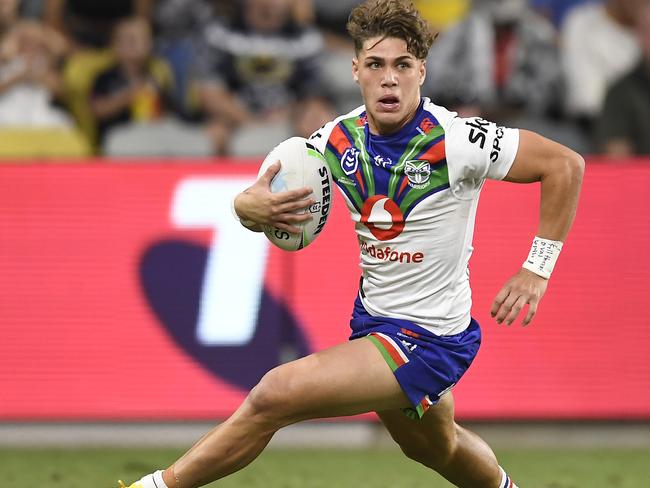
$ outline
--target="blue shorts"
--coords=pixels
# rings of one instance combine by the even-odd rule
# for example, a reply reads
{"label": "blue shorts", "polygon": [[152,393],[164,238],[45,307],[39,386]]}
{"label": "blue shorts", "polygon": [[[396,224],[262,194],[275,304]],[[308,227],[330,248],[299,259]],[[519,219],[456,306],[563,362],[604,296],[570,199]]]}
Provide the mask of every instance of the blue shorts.
{"label": "blue shorts", "polygon": [[412,418],[421,418],[429,407],[437,403],[442,395],[449,391],[460,379],[472,362],[480,348],[481,334],[479,324],[472,318],[467,329],[456,335],[438,336],[408,320],[371,316],[365,309],[357,296],[351,322],[352,333],[349,340],[365,337],[372,341],[381,353],[393,372],[400,386],[414,407],[405,409],[405,413]]}

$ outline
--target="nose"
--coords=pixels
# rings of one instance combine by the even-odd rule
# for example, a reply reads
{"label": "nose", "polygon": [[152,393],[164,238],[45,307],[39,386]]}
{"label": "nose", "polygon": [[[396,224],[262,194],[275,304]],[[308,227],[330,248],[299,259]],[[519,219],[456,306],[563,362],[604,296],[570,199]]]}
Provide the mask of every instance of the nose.
{"label": "nose", "polygon": [[397,86],[398,82],[397,74],[395,70],[388,66],[384,71],[382,76],[381,83],[382,87],[392,87]]}

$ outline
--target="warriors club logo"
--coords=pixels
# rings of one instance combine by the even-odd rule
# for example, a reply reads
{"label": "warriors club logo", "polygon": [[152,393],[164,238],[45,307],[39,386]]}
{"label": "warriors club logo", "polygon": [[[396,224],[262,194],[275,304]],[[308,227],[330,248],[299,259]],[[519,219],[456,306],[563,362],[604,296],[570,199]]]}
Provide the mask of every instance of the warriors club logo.
{"label": "warriors club logo", "polygon": [[404,172],[408,178],[410,186],[416,189],[422,189],[427,187],[431,173],[431,168],[429,162],[418,160],[410,160],[405,163]]}

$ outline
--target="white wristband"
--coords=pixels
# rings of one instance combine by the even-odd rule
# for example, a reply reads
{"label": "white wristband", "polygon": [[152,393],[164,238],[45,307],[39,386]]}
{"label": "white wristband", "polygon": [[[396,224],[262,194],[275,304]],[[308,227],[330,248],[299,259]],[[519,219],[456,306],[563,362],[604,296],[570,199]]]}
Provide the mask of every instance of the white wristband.
{"label": "white wristband", "polygon": [[561,241],[550,240],[535,236],[527,260],[523,263],[522,267],[546,279],[550,277],[563,245]]}
{"label": "white wristband", "polygon": [[231,211],[235,219],[241,223],[245,227],[249,228],[257,224],[253,221],[248,220],[244,219],[241,219],[236,212],[235,207],[235,200],[237,196],[236,194],[232,199],[231,202]]}

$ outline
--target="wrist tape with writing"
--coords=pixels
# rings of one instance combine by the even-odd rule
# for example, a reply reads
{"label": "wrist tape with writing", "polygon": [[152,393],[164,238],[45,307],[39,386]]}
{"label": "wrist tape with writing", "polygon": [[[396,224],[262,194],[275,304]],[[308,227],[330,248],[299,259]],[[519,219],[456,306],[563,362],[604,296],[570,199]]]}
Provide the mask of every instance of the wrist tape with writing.
{"label": "wrist tape with writing", "polygon": [[535,236],[531,248],[529,255],[522,267],[547,279],[550,277],[563,245],[562,241],[555,241]]}

